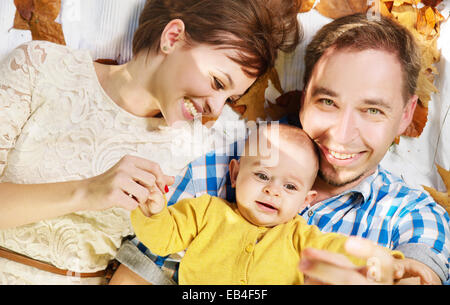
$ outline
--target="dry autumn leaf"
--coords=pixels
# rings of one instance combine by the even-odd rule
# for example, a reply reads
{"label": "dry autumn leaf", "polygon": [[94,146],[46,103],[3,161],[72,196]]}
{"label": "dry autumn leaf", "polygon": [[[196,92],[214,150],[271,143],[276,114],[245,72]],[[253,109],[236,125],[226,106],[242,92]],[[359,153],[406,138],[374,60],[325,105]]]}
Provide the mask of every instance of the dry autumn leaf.
{"label": "dry autumn leaf", "polygon": [[437,39],[439,36],[439,27],[444,18],[435,7],[441,1],[422,1],[425,5],[432,5],[430,6],[425,6],[418,10],[417,4],[422,2],[418,0],[406,0],[390,1],[382,0],[380,8],[382,15],[390,17],[397,20],[401,24],[408,28],[416,39],[420,46],[422,66],[418,79],[416,93],[419,99],[418,107],[416,109],[412,123],[404,132],[403,136],[414,137],[419,137],[427,121],[428,104],[431,99],[431,94],[439,92],[434,85],[434,81],[437,74],[437,68],[433,65],[440,60],[440,53],[437,47]]}
{"label": "dry autumn leaf", "polygon": [[30,21],[34,10],[34,4],[33,0],[14,0],[14,3],[16,7],[18,12],[23,19],[27,21]]}
{"label": "dry autumn leaf", "polygon": [[422,132],[426,124],[427,120],[428,112],[428,108],[424,106],[419,102],[416,107],[412,121],[403,134],[404,136],[413,137],[419,137]]}
{"label": "dry autumn leaf", "polygon": [[235,102],[230,104],[233,110],[241,114],[245,118],[249,120],[255,121],[259,118],[260,119],[267,119],[267,113],[264,107],[265,101],[265,91],[267,88],[270,80],[277,90],[281,93],[283,93],[278,76],[278,74],[275,68],[273,68],[266,73],[258,78],[255,82],[250,88],[248,92]]}
{"label": "dry autumn leaf", "polygon": [[299,12],[302,13],[310,11],[314,5],[315,1],[316,0],[297,0],[297,1],[299,8]]}
{"label": "dry autumn leaf", "polygon": [[440,192],[433,188],[425,186],[423,186],[426,191],[432,196],[435,201],[445,208],[448,213],[450,213],[450,170],[446,170],[438,165],[436,164],[438,171],[438,172],[442,179],[447,190],[447,193],[443,192]]}
{"label": "dry autumn leaf", "polygon": [[30,30],[32,35],[32,40],[44,40],[65,45],[65,40],[61,24],[55,22],[55,20],[59,14],[61,7],[61,0],[15,0],[15,4],[17,9],[14,21],[14,28],[24,30]]}
{"label": "dry autumn leaf", "polygon": [[320,0],[320,2],[316,5],[315,9],[324,16],[334,19],[344,16],[353,14],[358,13],[365,13],[369,8],[367,0]]}
{"label": "dry autumn leaf", "polygon": [[441,3],[443,1],[441,0],[422,0],[422,3],[427,6],[435,7]]}

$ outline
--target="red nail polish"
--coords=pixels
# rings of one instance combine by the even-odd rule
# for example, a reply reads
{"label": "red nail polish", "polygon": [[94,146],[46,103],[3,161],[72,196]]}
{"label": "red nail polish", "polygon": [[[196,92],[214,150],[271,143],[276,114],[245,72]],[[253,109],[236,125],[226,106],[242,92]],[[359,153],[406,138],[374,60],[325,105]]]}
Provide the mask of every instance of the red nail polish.
{"label": "red nail polish", "polygon": [[168,193],[169,191],[169,189],[167,185],[165,187],[165,192]]}

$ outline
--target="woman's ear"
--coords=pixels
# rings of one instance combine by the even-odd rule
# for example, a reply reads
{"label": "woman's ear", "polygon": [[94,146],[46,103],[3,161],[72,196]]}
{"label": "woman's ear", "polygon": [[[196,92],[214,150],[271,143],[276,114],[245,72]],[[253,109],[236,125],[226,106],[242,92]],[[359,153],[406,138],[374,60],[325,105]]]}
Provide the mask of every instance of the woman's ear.
{"label": "woman's ear", "polygon": [[184,41],[185,30],[185,26],[184,22],[180,19],[173,19],[166,25],[161,35],[160,48],[163,53],[168,54],[172,51],[176,43],[180,41]]}
{"label": "woman's ear", "polygon": [[239,168],[240,164],[238,160],[234,159],[232,159],[229,165],[229,169],[231,184],[231,185],[234,189],[236,186],[236,182],[239,170]]}

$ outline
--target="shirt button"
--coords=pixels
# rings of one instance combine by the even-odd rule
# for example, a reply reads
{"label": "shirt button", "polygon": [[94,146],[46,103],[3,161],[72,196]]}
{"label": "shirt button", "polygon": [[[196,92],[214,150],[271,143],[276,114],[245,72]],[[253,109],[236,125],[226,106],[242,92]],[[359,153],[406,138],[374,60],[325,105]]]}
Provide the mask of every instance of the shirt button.
{"label": "shirt button", "polygon": [[308,216],[309,217],[310,217],[314,214],[313,210],[309,210],[307,214]]}
{"label": "shirt button", "polygon": [[254,247],[254,245],[252,244],[250,244],[246,246],[245,250],[246,252],[251,253],[253,251]]}

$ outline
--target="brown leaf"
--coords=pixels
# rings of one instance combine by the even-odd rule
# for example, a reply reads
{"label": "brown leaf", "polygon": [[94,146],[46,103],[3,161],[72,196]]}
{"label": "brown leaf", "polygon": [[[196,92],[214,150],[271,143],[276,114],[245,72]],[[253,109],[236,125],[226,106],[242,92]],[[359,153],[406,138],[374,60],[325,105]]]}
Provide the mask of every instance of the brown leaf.
{"label": "brown leaf", "polygon": [[322,0],[316,5],[315,9],[324,16],[334,19],[344,16],[353,14],[358,13],[365,13],[369,8],[367,0]]}
{"label": "brown leaf", "polygon": [[443,192],[440,192],[433,188],[425,186],[423,186],[426,191],[431,195],[435,201],[445,208],[448,213],[450,213],[450,170],[446,170],[438,165],[436,163],[436,166],[438,170],[438,172],[442,179],[446,188],[447,188],[447,193]]}
{"label": "brown leaf", "polygon": [[418,102],[416,107],[412,121],[405,131],[402,135],[404,136],[413,137],[419,137],[422,132],[427,122],[428,110],[429,109],[421,104],[423,103]]}
{"label": "brown leaf", "polygon": [[30,30],[29,22],[22,17],[19,12],[20,11],[16,11],[15,17],[14,19],[13,28],[20,30]]}
{"label": "brown leaf", "polygon": [[58,17],[61,7],[61,0],[34,0],[35,8],[35,13],[40,15],[41,18],[46,18],[53,21]]}
{"label": "brown leaf", "polygon": [[32,40],[43,40],[65,45],[65,42],[61,24],[55,22],[45,18],[40,19],[39,15],[34,15],[30,23],[30,28],[32,35]]}
{"label": "brown leaf", "polygon": [[118,61],[113,59],[98,59],[94,61],[96,62],[107,65],[119,65]]}
{"label": "brown leaf", "polygon": [[14,0],[14,3],[16,7],[18,12],[23,19],[27,21],[30,21],[34,10],[34,4],[33,0]]}
{"label": "brown leaf", "polygon": [[[61,24],[55,22],[61,8],[61,0],[32,0],[28,1],[14,1],[17,9],[13,27],[17,29],[26,30],[30,30],[32,35],[32,40],[44,40],[65,45],[65,40]],[[29,15],[31,19],[26,19]]]}
{"label": "brown leaf", "polygon": [[441,3],[443,1],[441,0],[422,0],[422,3],[427,6],[435,7]]}
{"label": "brown leaf", "polygon": [[284,117],[289,117],[289,121],[298,121],[298,115],[300,108],[300,104],[302,95],[302,91],[297,90],[293,90],[282,94],[276,100],[276,105],[271,104],[269,108],[265,110],[269,116],[274,120],[278,120]]}
{"label": "brown leaf", "polygon": [[310,11],[314,5],[315,1],[316,0],[297,0],[297,2],[299,6],[299,12],[301,13]]}
{"label": "brown leaf", "polygon": [[262,119],[267,119],[267,113],[264,107],[265,101],[265,91],[267,88],[270,80],[276,89],[281,93],[283,92],[281,86],[276,69],[272,67],[272,69],[265,73],[264,75],[260,76],[250,88],[249,91],[233,104],[230,105],[237,113],[241,114],[243,118],[250,120],[255,121],[259,118]]}

